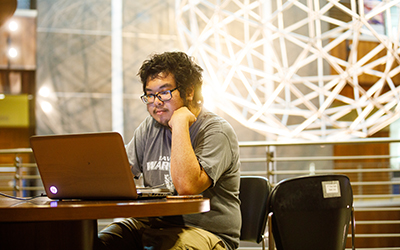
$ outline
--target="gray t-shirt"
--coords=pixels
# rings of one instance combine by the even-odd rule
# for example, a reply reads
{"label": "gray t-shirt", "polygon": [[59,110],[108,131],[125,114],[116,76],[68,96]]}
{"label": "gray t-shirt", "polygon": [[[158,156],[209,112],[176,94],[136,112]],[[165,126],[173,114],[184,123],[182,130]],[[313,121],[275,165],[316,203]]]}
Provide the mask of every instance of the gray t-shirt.
{"label": "gray t-shirt", "polygon": [[[213,113],[203,109],[189,130],[192,146],[199,162],[202,167],[212,180],[212,186],[203,192],[203,196],[210,199],[211,210],[206,213],[169,217],[162,217],[170,222],[198,227],[214,233],[223,239],[230,249],[237,249],[239,242],[241,223],[241,217],[239,195],[240,172],[239,149],[237,137],[233,129],[228,122]],[[134,137],[127,146],[127,151],[133,174],[138,177],[143,173],[144,186],[163,186],[174,190],[170,172],[171,132],[167,127],[160,125],[149,115],[134,132]]]}

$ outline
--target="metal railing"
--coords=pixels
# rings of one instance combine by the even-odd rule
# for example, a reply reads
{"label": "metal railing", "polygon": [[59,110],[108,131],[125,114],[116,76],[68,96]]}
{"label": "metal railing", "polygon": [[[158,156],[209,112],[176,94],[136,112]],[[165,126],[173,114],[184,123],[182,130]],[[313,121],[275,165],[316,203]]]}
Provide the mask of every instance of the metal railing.
{"label": "metal railing", "polygon": [[0,180],[2,184],[0,184],[0,192],[11,192],[11,194],[16,196],[21,197],[27,196],[25,191],[36,192],[45,191],[41,182],[40,175],[38,174],[37,167],[36,163],[32,162],[23,162],[23,156],[27,156],[32,157],[32,149],[28,148],[21,148],[19,149],[0,149],[0,157],[5,156],[12,156],[14,162],[6,163],[0,163]]}
{"label": "metal railing", "polygon": [[346,160],[384,159],[400,158],[400,155],[360,155],[338,156],[331,155],[305,156],[279,156],[276,152],[276,148],[288,146],[294,146],[298,147],[307,146],[358,145],[356,144],[395,143],[400,143],[400,139],[380,138],[374,138],[370,139],[358,139],[346,141],[333,141],[311,142],[272,142],[266,141],[240,142],[239,145],[242,148],[265,148],[265,156],[248,158],[244,157],[240,158],[242,163],[266,163],[266,169],[259,171],[242,171],[242,174],[259,175],[268,176],[271,182],[275,183],[279,180],[278,175],[298,175],[315,174],[338,173],[351,173],[374,172],[389,172],[393,173],[398,172],[400,173],[400,169],[324,169],[306,170],[302,169],[280,170],[277,164],[280,162],[321,161]]}

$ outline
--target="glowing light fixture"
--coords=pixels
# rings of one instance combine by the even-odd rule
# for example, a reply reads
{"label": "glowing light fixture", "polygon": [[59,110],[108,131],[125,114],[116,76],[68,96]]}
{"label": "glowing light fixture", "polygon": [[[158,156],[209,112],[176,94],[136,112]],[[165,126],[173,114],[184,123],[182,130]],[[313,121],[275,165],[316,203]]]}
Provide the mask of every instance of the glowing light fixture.
{"label": "glowing light fixture", "polygon": [[40,104],[40,105],[42,109],[45,113],[49,113],[53,111],[53,107],[52,104],[48,103],[50,102],[45,101],[41,101]]}
{"label": "glowing light fixture", "polygon": [[49,97],[50,93],[50,89],[47,87],[44,86],[40,88],[38,92],[40,96],[45,97]]}
{"label": "glowing light fixture", "polygon": [[10,31],[14,31],[18,30],[19,26],[17,22],[15,21],[10,21],[8,25],[8,27]]}
{"label": "glowing light fixture", "polygon": [[13,48],[10,48],[8,51],[8,56],[11,58],[16,58],[18,56],[18,52],[17,49]]}

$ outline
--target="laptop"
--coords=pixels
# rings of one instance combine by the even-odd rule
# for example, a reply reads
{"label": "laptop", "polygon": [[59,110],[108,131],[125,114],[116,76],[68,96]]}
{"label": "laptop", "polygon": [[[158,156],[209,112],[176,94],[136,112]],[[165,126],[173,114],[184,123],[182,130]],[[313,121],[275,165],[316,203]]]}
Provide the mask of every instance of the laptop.
{"label": "laptop", "polygon": [[154,189],[141,188],[140,191],[136,187],[130,167],[122,138],[120,134],[115,132],[104,132],[100,133],[91,133],[59,135],[31,136],[30,140],[32,149],[47,196],[52,199],[114,199],[162,198],[173,194],[167,189],[158,188]]}

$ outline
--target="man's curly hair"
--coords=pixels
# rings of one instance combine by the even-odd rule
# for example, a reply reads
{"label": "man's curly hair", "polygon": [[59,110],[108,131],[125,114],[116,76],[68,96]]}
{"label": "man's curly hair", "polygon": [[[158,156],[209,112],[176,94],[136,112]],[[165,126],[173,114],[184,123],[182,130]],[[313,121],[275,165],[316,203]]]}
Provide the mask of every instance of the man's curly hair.
{"label": "man's curly hair", "polygon": [[152,55],[150,59],[144,61],[138,73],[139,76],[143,85],[143,91],[146,95],[146,89],[147,81],[158,77],[160,73],[172,74],[174,78],[182,99],[186,102],[186,96],[188,91],[194,90],[194,97],[192,103],[185,103],[186,106],[192,106],[197,107],[201,106],[203,102],[202,89],[202,73],[203,69],[195,63],[192,57],[189,57],[185,52],[164,52],[164,53]]}

